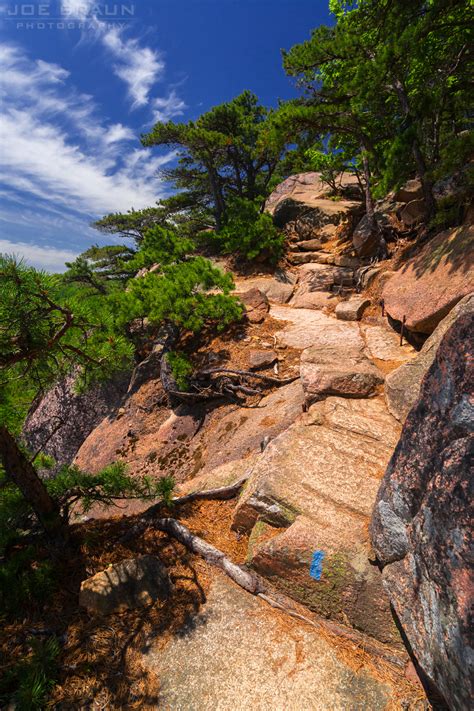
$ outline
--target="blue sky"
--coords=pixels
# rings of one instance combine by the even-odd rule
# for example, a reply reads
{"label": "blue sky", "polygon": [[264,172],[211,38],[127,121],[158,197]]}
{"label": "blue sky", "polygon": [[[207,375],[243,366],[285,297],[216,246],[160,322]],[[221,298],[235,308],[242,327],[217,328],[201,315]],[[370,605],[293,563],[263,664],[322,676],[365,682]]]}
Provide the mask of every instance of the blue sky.
{"label": "blue sky", "polygon": [[312,28],[329,20],[326,0],[138,0],[134,2],[102,3],[91,0],[41,0],[37,2],[0,2],[0,201],[0,252],[21,254],[33,265],[53,271],[62,270],[65,259],[69,260],[95,242],[104,243],[104,238],[89,226],[91,221],[107,213],[152,205],[169,189],[157,176],[158,169],[174,158],[166,151],[142,149],[138,135],[149,130],[155,121],[193,119],[212,106],[227,100],[249,88],[268,106],[295,95],[292,84],[282,71],[280,50],[307,38]]}

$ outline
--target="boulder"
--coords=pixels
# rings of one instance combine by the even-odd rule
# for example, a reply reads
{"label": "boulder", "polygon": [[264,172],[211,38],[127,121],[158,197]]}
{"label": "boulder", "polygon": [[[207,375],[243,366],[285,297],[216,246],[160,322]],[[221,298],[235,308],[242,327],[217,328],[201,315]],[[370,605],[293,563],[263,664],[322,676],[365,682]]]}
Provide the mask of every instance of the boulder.
{"label": "boulder", "polygon": [[450,709],[462,711],[472,707],[474,670],[471,606],[474,581],[472,562],[472,532],[473,508],[472,474],[474,409],[473,402],[474,362],[472,340],[474,316],[470,311],[459,316],[444,335],[433,362],[422,383],[419,398],[408,416],[398,445],[385,474],[376,502],[371,527],[373,545],[383,573],[384,585],[412,650],[421,667],[443,695]]}
{"label": "boulder", "polygon": [[240,298],[242,293],[249,289],[257,288],[264,294],[270,302],[283,304],[288,302],[293,293],[295,280],[294,275],[289,272],[277,272],[274,277],[260,277],[247,279],[236,283],[236,293]]}
{"label": "boulder", "polygon": [[413,257],[406,262],[389,280],[385,285],[382,294],[388,314],[396,321],[401,322],[406,316],[406,326],[409,330],[428,335],[432,333],[436,327],[458,301],[474,290],[474,226],[463,226],[444,231],[433,238]]}
{"label": "boulder", "polygon": [[[291,199],[297,203],[307,204],[309,205],[320,199],[328,198],[331,194],[331,190],[327,183],[321,181],[321,174],[316,172],[306,172],[290,176],[277,186],[267,199],[265,209],[274,216],[275,210],[280,203],[285,200]],[[358,188],[357,179],[352,174],[344,173],[341,177],[341,186],[347,190],[357,192]]]}
{"label": "boulder", "polygon": [[357,321],[361,319],[364,311],[370,304],[370,300],[363,297],[353,297],[348,300],[341,302],[336,306],[335,312],[337,319],[347,321]]}
{"label": "boulder", "polygon": [[398,202],[406,203],[423,198],[423,190],[420,178],[416,178],[406,182],[394,195],[394,200]]}
{"label": "boulder", "polygon": [[[269,444],[256,463],[234,514],[233,528],[251,533],[255,525],[265,524],[276,528],[274,536],[256,544],[250,554],[250,564],[269,579],[281,590],[323,615],[350,623],[384,641],[393,641],[397,639],[378,571],[369,562],[368,524],[379,483],[399,436],[399,424],[387,413],[382,397],[366,400],[349,400],[332,397],[312,407],[313,423],[308,426],[305,415]],[[310,576],[311,563],[317,550],[322,553],[322,574],[318,580]]]}
{"label": "boulder", "polygon": [[269,350],[257,350],[255,351],[251,351],[249,355],[249,361],[250,369],[255,370],[271,367],[278,359],[278,355],[275,351]]}
{"label": "boulder", "polygon": [[311,291],[305,284],[305,289],[302,285],[290,302],[291,307],[299,309],[314,309],[318,310],[335,307],[338,303],[339,299],[335,294],[329,292],[317,291]]}
{"label": "boulder", "polygon": [[166,567],[161,562],[158,558],[148,555],[144,555],[137,558],[128,559],[107,568],[82,582],[79,595],[79,605],[87,610],[90,614],[103,615],[117,614],[126,610],[150,605],[159,600],[165,600],[170,596],[172,588]]}
{"label": "boulder", "polygon": [[77,452],[86,438],[105,417],[116,411],[120,406],[127,391],[130,379],[130,373],[124,373],[103,384],[98,384],[81,394],[75,392],[75,376],[69,375],[52,387],[40,400],[35,402],[24,424],[22,436],[27,448],[33,452],[39,450],[55,459],[55,471],[62,466],[71,464]]}
{"label": "boulder", "polygon": [[385,395],[388,408],[392,415],[397,418],[400,422],[404,422],[409,412],[414,405],[418,398],[422,381],[434,360],[440,343],[445,334],[455,321],[463,314],[474,314],[474,293],[467,296],[458,303],[441,322],[425,343],[419,353],[387,376],[385,382]]}
{"label": "boulder", "polygon": [[399,216],[401,220],[406,226],[411,227],[423,221],[426,216],[426,205],[424,199],[415,199],[405,205],[399,212]]}
{"label": "boulder", "polygon": [[306,402],[312,403],[331,395],[354,398],[366,397],[372,393],[379,384],[383,383],[383,377],[381,373],[365,355],[365,343],[356,324],[339,323],[332,320],[332,323],[318,333],[311,346],[302,352],[300,371]]}
{"label": "boulder", "polygon": [[369,222],[366,215],[364,215],[353,232],[352,237],[353,245],[359,257],[372,257],[376,255],[379,250],[380,242],[378,234],[369,226]]}
{"label": "boulder", "polygon": [[343,655],[331,638],[309,625],[283,615],[257,597],[248,594],[222,575],[214,575],[205,603],[164,646],[160,636],[147,647],[143,661],[146,667],[160,682],[158,706],[164,709],[195,711],[212,710],[261,711],[289,709],[296,711],[339,709],[385,711],[397,692],[391,681],[379,680],[370,665],[362,661],[360,654],[352,653],[346,648]]}
{"label": "boulder", "polygon": [[256,287],[254,287],[238,295],[245,307],[246,317],[250,323],[262,323],[269,310],[269,301],[265,293]]}

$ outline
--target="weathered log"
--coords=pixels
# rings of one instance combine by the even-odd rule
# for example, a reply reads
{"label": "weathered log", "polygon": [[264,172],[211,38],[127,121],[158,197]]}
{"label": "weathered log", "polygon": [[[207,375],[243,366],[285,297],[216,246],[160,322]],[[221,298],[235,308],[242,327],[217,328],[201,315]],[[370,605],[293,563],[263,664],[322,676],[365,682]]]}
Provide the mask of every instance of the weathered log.
{"label": "weathered log", "polygon": [[234,563],[221,551],[194,534],[185,526],[172,518],[164,518],[153,521],[153,526],[158,529],[170,535],[181,543],[190,551],[201,556],[210,564],[221,569],[227,575],[242,588],[253,594],[256,594],[264,591],[264,587],[259,577],[254,573]]}

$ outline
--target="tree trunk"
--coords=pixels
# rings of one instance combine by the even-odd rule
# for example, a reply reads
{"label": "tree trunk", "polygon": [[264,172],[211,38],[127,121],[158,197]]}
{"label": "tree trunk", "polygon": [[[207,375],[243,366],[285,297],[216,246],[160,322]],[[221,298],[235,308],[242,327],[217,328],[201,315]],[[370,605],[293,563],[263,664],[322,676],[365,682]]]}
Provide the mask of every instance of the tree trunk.
{"label": "tree trunk", "polygon": [[407,126],[409,128],[413,127],[414,131],[411,148],[419,177],[422,185],[423,195],[425,200],[427,215],[428,219],[432,217],[436,210],[436,206],[433,194],[433,187],[432,182],[428,179],[427,174],[426,162],[421,149],[418,137],[415,132],[416,124],[411,112],[407,94],[401,81],[395,77],[394,85],[401,107],[405,115]]}
{"label": "tree trunk", "polygon": [[15,439],[5,427],[0,426],[0,458],[2,462],[7,476],[20,490],[23,496],[31,506],[39,521],[48,536],[56,541],[64,541],[67,536],[67,527],[60,515],[59,508],[46,489],[33,466],[21,450]]}
{"label": "tree trunk", "polygon": [[374,203],[371,190],[371,180],[369,163],[365,146],[361,146],[364,177],[364,188],[366,211],[367,220],[370,228],[375,232],[377,231],[377,225],[375,215]]}

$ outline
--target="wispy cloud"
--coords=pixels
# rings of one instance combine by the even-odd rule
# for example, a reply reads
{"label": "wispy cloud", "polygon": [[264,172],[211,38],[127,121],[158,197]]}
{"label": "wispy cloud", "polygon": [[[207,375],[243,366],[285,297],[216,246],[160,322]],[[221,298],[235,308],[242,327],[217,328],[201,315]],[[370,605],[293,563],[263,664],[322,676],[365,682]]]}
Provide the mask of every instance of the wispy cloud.
{"label": "wispy cloud", "polygon": [[154,122],[165,122],[183,114],[187,107],[185,103],[177,94],[173,89],[167,97],[159,97],[152,100],[153,115]]}
{"label": "wispy cloud", "polygon": [[[89,31],[95,38],[99,39],[113,60],[112,69],[116,76],[126,84],[132,110],[149,104],[152,89],[157,82],[163,79],[165,70],[165,62],[160,52],[142,44],[139,39],[126,36],[126,28],[118,25],[112,27],[99,17],[99,6],[92,0],[62,0],[62,11],[70,17],[83,21],[87,19]],[[180,104],[179,113],[171,113],[170,116],[180,115],[185,107],[184,102],[176,97],[176,92],[172,92],[175,104]],[[152,103],[169,101],[169,97],[154,99]]]}
{"label": "wispy cloud", "polygon": [[[153,156],[144,149],[131,150],[131,157],[121,157],[115,146],[134,137],[130,128],[120,124],[109,125],[101,121],[91,97],[67,88],[64,83],[68,75],[60,66],[28,60],[16,46],[0,47],[3,71],[0,81],[0,89],[2,93],[2,113],[0,117],[0,145],[5,185],[30,193],[46,201],[93,216],[112,211],[143,207],[154,203],[164,191],[159,182],[149,180],[171,156]],[[79,131],[83,136],[83,142],[78,140]],[[28,85],[28,91],[20,90]]]}
{"label": "wispy cloud", "polygon": [[144,106],[148,103],[150,90],[159,78],[163,76],[165,65],[157,51],[147,47],[141,47],[138,39],[124,39],[123,34],[123,28],[115,27],[105,31],[102,35],[103,44],[110,52],[115,60],[113,67],[115,73],[127,86],[129,95],[132,101],[132,109]]}
{"label": "wispy cloud", "polygon": [[27,262],[37,267],[50,272],[62,272],[65,268],[65,262],[73,261],[78,254],[70,250],[62,249],[58,249],[51,247],[44,247],[39,245],[22,242],[15,242],[5,239],[0,239],[0,254],[13,254],[23,259]]}

